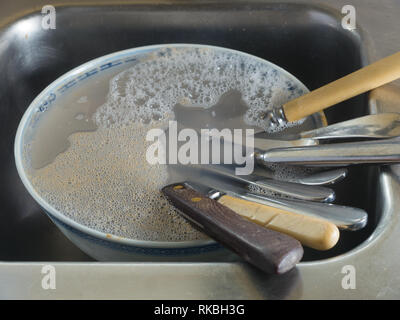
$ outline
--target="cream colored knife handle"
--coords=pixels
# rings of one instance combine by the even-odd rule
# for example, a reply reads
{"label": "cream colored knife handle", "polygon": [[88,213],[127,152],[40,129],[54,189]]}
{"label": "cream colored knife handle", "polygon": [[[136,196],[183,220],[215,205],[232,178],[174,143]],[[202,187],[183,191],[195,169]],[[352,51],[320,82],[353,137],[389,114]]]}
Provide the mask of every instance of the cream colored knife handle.
{"label": "cream colored knife handle", "polygon": [[288,235],[300,241],[304,245],[319,250],[327,250],[333,247],[337,242],[339,238],[339,229],[333,224],[325,220],[302,215],[264,205],[230,196],[224,195],[218,199],[218,202],[224,205],[240,215],[256,223],[265,227]]}
{"label": "cream colored knife handle", "polygon": [[315,90],[291,101],[283,105],[283,110],[287,121],[297,121],[307,116],[355,96],[373,89],[400,78],[400,52],[398,52],[339,79]]}

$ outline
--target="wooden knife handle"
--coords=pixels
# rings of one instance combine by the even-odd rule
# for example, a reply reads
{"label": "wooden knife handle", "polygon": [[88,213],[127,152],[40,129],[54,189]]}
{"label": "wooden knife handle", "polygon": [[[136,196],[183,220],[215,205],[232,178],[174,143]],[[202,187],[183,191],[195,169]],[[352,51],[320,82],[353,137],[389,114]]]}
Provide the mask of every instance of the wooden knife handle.
{"label": "wooden knife handle", "polygon": [[296,121],[314,113],[320,111],[333,105],[373,89],[400,78],[400,51],[369,65],[350,74],[291,101],[283,105],[284,113],[288,121]]}
{"label": "wooden knife handle", "polygon": [[230,209],[214,200],[207,197],[187,186],[183,184],[173,184],[163,188],[162,192],[167,196],[174,206],[178,209],[190,220],[202,227],[203,231],[211,237],[235,252],[247,261],[265,272],[281,274],[290,270],[300,261],[303,255],[303,249],[299,241],[293,238],[278,232],[264,228],[240,216]]}
{"label": "wooden knife handle", "polygon": [[238,198],[225,195],[218,199],[218,202],[231,209],[238,214],[262,226],[288,235],[300,241],[304,245],[319,250],[326,250],[330,249],[337,243],[340,234],[336,225],[326,220],[303,215],[280,209]]}

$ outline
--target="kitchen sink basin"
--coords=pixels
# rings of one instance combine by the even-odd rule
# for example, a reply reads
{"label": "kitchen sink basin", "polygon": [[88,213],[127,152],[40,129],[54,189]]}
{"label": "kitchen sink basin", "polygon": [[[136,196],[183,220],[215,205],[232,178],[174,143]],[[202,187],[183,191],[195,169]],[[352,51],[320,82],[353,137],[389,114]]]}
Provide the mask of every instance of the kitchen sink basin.
{"label": "kitchen sink basin", "polygon": [[[91,59],[120,50],[147,45],[169,43],[191,43],[215,45],[243,51],[268,60],[284,68],[298,78],[311,90],[358,69],[367,62],[360,33],[343,29],[340,24],[341,15],[337,11],[309,5],[251,3],[227,4],[210,3],[174,4],[147,4],[108,6],[57,6],[56,30],[41,28],[42,16],[39,11],[20,17],[0,30],[0,144],[1,148],[0,161],[1,178],[0,189],[0,261],[93,261],[75,246],[57,229],[27,192],[19,179],[14,163],[13,146],[16,129],[23,114],[33,99],[51,82],[69,70]],[[369,222],[363,230],[355,232],[342,232],[340,241],[335,248],[325,252],[306,249],[303,261],[320,260],[341,255],[363,243],[374,231],[379,221],[381,212],[375,204],[378,169],[372,166],[350,167],[348,178],[334,187],[337,194],[337,203],[364,208],[369,214]],[[367,114],[368,110],[368,96],[361,95],[326,111],[328,124]]]}

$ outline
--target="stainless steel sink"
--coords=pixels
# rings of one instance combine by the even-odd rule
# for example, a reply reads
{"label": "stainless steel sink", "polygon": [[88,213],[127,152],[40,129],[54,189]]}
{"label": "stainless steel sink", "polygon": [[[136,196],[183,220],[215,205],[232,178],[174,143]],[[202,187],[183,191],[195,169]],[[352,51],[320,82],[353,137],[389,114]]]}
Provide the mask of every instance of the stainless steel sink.
{"label": "stainless steel sink", "polygon": [[[264,275],[237,259],[194,263],[101,263],[95,262],[66,239],[42,212],[23,186],[16,172],[13,155],[14,134],[22,115],[35,96],[50,83],[65,72],[91,59],[122,49],[160,43],[196,43],[216,45],[244,51],[271,61],[284,68],[297,77],[311,90],[353,71],[366,64],[371,57],[371,43],[360,30],[350,31],[341,28],[340,5],[330,8],[313,1],[297,4],[259,1],[211,2],[178,2],[116,5],[109,5],[100,0],[96,5],[74,5],[57,7],[57,27],[54,31],[41,29],[42,14],[37,9],[8,21],[0,29],[0,162],[1,177],[0,190],[0,285],[0,297],[14,297],[1,288],[15,287],[15,297],[73,297],[78,290],[70,284],[63,292],[61,288],[52,296],[40,288],[40,265],[53,264],[73,283],[89,272],[93,277],[93,282],[87,281],[87,297],[109,297],[104,293],[100,294],[91,286],[95,285],[95,274],[108,288],[124,287],[111,297],[162,298],[299,298],[312,297],[319,298],[342,297],[362,297],[372,294],[362,288],[352,292],[341,289],[341,266],[368,260],[368,250],[389,228],[392,211],[397,206],[393,191],[397,183],[390,168],[383,170],[373,166],[351,167],[348,179],[336,186],[337,203],[364,208],[369,214],[369,222],[364,230],[356,232],[342,232],[340,241],[334,249],[324,252],[306,249],[303,263],[295,271],[280,277]],[[342,103],[326,112],[329,124],[369,113],[372,109],[379,110],[379,101],[370,101],[366,94]],[[159,286],[150,292],[145,282],[151,277],[157,277],[173,290],[169,294]],[[30,290],[24,291],[25,282],[21,279],[13,281],[24,268],[29,268]],[[130,291],[128,286],[129,282],[117,281],[124,277],[135,278]],[[386,292],[390,295],[400,297],[399,286]],[[362,275],[367,274],[368,266],[357,265]],[[397,260],[392,257],[393,265],[400,265]],[[47,4],[34,0],[37,6]],[[180,275],[172,274],[179,268]],[[372,287],[376,289],[376,278]],[[175,285],[169,282],[175,279]]]}

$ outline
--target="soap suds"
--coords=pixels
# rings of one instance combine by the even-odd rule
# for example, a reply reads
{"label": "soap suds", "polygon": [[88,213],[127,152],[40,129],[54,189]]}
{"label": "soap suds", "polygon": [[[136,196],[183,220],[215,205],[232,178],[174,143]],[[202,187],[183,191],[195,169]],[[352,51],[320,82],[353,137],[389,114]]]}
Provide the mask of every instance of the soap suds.
{"label": "soap suds", "polygon": [[[149,143],[145,141],[146,134],[151,128],[164,127],[168,120],[174,119],[174,106],[179,103],[183,105],[209,107],[213,106],[223,94],[231,90],[239,90],[248,109],[244,116],[245,123],[268,129],[261,115],[269,109],[304,93],[304,88],[297,85],[288,77],[278,72],[275,68],[250,57],[213,49],[170,48],[155,51],[147,59],[124,71],[112,78],[106,103],[98,107],[92,118],[98,130],[90,132],[76,132],[69,137],[70,146],[66,151],[59,154],[51,164],[32,172],[31,182],[40,195],[53,206],[68,217],[86,226],[102,232],[132,239],[162,241],[182,241],[208,238],[178,214],[160,192],[160,188],[166,184],[169,178],[166,165],[149,165],[144,157]],[[87,100],[83,97],[76,102],[86,104]]]}

